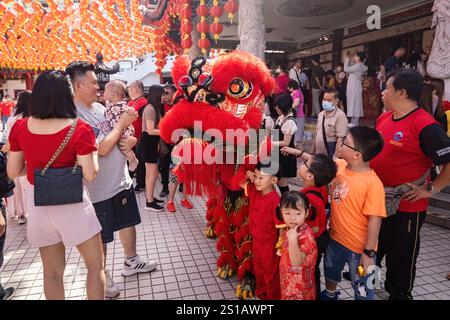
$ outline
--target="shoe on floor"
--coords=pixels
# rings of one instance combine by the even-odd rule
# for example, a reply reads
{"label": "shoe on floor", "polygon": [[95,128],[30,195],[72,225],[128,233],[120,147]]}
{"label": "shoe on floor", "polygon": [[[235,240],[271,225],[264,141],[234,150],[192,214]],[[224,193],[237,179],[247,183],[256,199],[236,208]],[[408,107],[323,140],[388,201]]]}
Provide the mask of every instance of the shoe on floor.
{"label": "shoe on floor", "polygon": [[188,199],[185,199],[181,201],[181,205],[185,208],[189,209],[193,209],[193,205],[192,204]]}
{"label": "shoe on floor", "polygon": [[117,298],[120,294],[120,290],[113,280],[108,270],[105,270],[106,284],[105,293],[105,297],[108,298]]}
{"label": "shoe on floor", "polygon": [[164,200],[159,200],[161,199],[154,198],[154,202],[159,203],[164,203]]}
{"label": "shoe on floor", "polygon": [[21,225],[26,224],[27,220],[27,219],[25,215],[22,215],[18,217],[18,224]]}
{"label": "shoe on floor", "polygon": [[15,289],[11,287],[7,288],[5,288],[4,291],[5,294],[4,295],[2,298],[0,296],[0,300],[12,300],[13,296],[14,298],[15,293]]}
{"label": "shoe on floor", "polygon": [[169,194],[169,190],[167,189],[163,189],[159,195],[159,196],[163,198],[163,197],[167,197]]}
{"label": "shoe on floor", "polygon": [[154,201],[152,202],[147,202],[145,208],[147,210],[155,212],[161,212],[165,210],[164,207],[163,207],[156,202]]}
{"label": "shoe on floor", "polygon": [[173,201],[169,201],[167,204],[166,209],[168,212],[175,213],[176,211],[176,209]]}
{"label": "shoe on floor", "polygon": [[325,290],[321,291],[319,300],[328,300],[335,301],[339,300],[340,291],[335,291],[335,295],[334,298],[330,298],[327,294],[327,292],[328,291]]}
{"label": "shoe on floor", "polygon": [[138,254],[132,261],[130,261],[126,260],[124,263],[124,267],[122,271],[122,275],[125,277],[133,275],[139,273],[147,273],[155,270],[157,266],[157,265],[156,261],[151,260],[146,262],[141,261],[141,260]]}

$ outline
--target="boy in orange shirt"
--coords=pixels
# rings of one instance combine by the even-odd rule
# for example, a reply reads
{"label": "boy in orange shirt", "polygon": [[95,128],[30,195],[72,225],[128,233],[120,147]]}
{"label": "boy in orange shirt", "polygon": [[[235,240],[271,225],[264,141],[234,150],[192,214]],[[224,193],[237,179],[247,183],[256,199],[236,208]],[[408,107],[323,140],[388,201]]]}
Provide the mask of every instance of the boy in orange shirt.
{"label": "boy in orange shirt", "polygon": [[[338,300],[337,284],[341,281],[341,274],[346,263],[348,265],[356,300],[375,300],[373,283],[375,268],[375,261],[379,231],[382,219],[386,217],[384,186],[381,181],[369,165],[369,161],[382,151],[384,143],[382,137],[376,130],[366,127],[358,127],[350,128],[346,138],[338,148],[338,154],[341,159],[335,161],[338,168],[337,176],[331,185],[331,207],[330,238],[325,255],[324,263],[326,286],[326,290],[322,291],[320,298],[324,300]],[[359,265],[364,269],[363,276],[358,275]],[[298,156],[305,157],[304,153]]]}

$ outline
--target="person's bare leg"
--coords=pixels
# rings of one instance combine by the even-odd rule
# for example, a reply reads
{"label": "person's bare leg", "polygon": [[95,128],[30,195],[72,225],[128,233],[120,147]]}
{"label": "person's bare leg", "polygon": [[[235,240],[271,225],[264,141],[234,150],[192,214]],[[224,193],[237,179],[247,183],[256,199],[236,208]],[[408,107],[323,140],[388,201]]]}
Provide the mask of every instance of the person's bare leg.
{"label": "person's bare leg", "polygon": [[87,271],[86,288],[87,296],[88,300],[104,300],[106,283],[105,274],[102,243],[100,232],[90,239],[77,246],[77,248],[81,255],[84,261]]}
{"label": "person's bare leg", "polygon": [[64,281],[65,257],[65,248],[62,242],[51,246],[39,248],[42,261],[43,265],[44,281],[44,293],[47,300],[65,300]]}
{"label": "person's bare leg", "polygon": [[174,200],[175,195],[178,187],[178,184],[172,183],[169,184],[169,189],[168,202],[173,202]]}
{"label": "person's bare leg", "polygon": [[136,230],[135,226],[133,226],[121,230],[119,231],[119,235],[122,245],[124,249],[125,258],[130,258],[135,257],[137,253],[136,250]]}
{"label": "person's bare leg", "polygon": [[154,191],[156,180],[158,176],[158,168],[157,164],[153,164],[147,163],[145,164],[146,168],[146,193],[147,201],[149,202],[153,202],[154,198]]}

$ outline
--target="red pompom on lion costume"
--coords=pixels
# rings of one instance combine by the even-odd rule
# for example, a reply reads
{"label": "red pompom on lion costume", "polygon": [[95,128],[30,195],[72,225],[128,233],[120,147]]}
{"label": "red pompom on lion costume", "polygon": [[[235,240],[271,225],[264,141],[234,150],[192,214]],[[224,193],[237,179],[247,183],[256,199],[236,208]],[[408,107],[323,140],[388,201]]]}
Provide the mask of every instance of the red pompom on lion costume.
{"label": "red pompom on lion costume", "polygon": [[[160,138],[169,143],[179,143],[172,154],[182,160],[176,171],[188,194],[208,197],[206,217],[208,226],[205,232],[206,236],[211,238],[218,237],[217,249],[220,253],[217,263],[219,278],[226,279],[236,272],[241,283],[237,289],[237,296],[241,298],[253,297],[254,284],[252,254],[252,242],[248,225],[248,201],[238,182],[245,179],[246,171],[252,169],[249,152],[250,130],[257,130],[261,127],[265,100],[275,89],[275,82],[263,61],[247,53],[236,51],[222,56],[211,62],[201,57],[191,61],[185,55],[176,60],[172,73],[173,79],[183,97],[160,122]],[[265,146],[270,150],[270,145]]]}

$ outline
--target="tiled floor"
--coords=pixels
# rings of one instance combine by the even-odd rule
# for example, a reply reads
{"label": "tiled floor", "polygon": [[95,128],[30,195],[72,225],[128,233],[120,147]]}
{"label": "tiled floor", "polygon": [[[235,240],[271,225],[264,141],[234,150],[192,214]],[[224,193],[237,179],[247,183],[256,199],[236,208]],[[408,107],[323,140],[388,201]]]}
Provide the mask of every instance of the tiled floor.
{"label": "tiled floor", "polygon": [[[116,282],[122,290],[119,299],[139,300],[160,299],[235,299],[234,292],[237,282],[236,278],[225,281],[215,276],[217,255],[214,240],[207,239],[203,234],[205,223],[205,205],[203,199],[193,198],[194,210],[187,210],[176,204],[178,210],[176,214],[141,212],[142,222],[137,228],[138,237],[137,241],[138,253],[143,257],[157,260],[159,264],[158,269],[150,274],[142,274],[125,278],[120,275],[123,261],[123,251],[119,240],[108,246],[107,268],[111,271]],[[1,282],[6,286],[14,286],[17,290],[15,300],[29,300],[44,299],[42,267],[38,250],[30,247],[26,239],[26,226],[20,226],[14,221],[10,221],[5,251],[5,261],[1,271]],[[450,282],[444,278],[450,270],[450,231],[426,224],[422,230],[421,251],[419,257],[416,284],[414,291],[416,300],[450,300]],[[67,249],[67,265],[65,275],[66,298],[71,299],[85,299],[85,282],[86,270],[76,249]],[[353,295],[350,283],[344,281],[341,285],[341,299],[352,299]],[[138,197],[141,208],[145,207],[145,198],[142,192]],[[385,297],[386,293],[380,289],[378,293],[379,298]]]}

